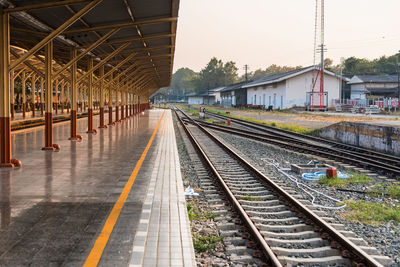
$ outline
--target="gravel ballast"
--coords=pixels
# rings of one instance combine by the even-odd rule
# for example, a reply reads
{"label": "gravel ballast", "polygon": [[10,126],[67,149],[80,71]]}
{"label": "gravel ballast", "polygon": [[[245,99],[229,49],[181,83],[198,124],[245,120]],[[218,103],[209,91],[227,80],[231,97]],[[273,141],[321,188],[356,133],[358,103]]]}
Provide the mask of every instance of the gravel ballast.
{"label": "gravel ballast", "polygon": [[[268,163],[272,160],[280,165],[279,166],[289,170],[291,164],[307,164],[312,158],[285,150],[271,145],[221,132],[213,131],[219,136],[228,144],[244,156],[261,171],[270,177],[278,177],[283,180],[287,180],[288,185],[290,185],[306,198],[311,199],[291,181]],[[400,266],[400,223],[391,221],[379,226],[367,225],[345,219],[346,209],[336,210],[329,210],[323,209],[332,217],[336,219],[337,223],[341,223],[345,225],[347,230],[355,232],[361,238],[368,242],[369,245],[377,248],[382,254],[392,258],[396,264],[392,266]],[[340,191],[315,182],[308,182],[303,180],[297,176],[301,182],[322,193],[340,200],[347,200],[351,199],[356,200],[369,201],[381,203],[390,203],[396,206],[400,204],[398,199],[391,199],[379,197],[373,197],[367,194]],[[366,184],[351,184],[346,186],[346,190],[362,191],[366,190]],[[336,203],[325,198],[318,198],[315,203],[335,207]],[[371,183],[367,185],[369,186],[382,182],[380,178],[371,177]],[[288,170],[287,173],[295,174]],[[341,171],[347,171],[342,169]]]}

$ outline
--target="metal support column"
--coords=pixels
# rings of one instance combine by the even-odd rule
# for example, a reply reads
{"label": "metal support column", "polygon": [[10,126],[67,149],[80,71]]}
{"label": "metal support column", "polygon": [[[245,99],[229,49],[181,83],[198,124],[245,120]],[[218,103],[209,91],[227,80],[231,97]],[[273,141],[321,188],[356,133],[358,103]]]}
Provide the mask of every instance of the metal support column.
{"label": "metal support column", "polygon": [[[69,139],[74,141],[78,140],[82,140],[82,136],[78,135],[77,134],[77,107],[78,89],[76,81],[77,77],[77,63],[75,62],[71,67],[71,124],[70,131],[71,129],[71,134]],[[71,58],[75,58],[77,55],[77,49],[73,47],[71,54]]]}
{"label": "metal support column", "polygon": [[131,118],[132,114],[132,94],[130,93],[128,93],[129,101],[129,115]]}
{"label": "metal support column", "polygon": [[14,119],[15,115],[14,105],[15,105],[14,89],[15,75],[14,71],[11,71],[10,74],[11,75],[10,80],[10,86],[11,102],[10,106],[11,112],[11,119]]}
{"label": "metal support column", "polygon": [[119,117],[119,98],[118,93],[118,89],[117,87],[115,91],[115,95],[116,111],[116,117],[115,122],[120,122]]}
{"label": "metal support column", "polygon": [[124,120],[125,118],[125,101],[124,96],[124,92],[121,88],[120,95],[121,93],[121,120]]}
{"label": "metal support column", "polygon": [[61,89],[61,93],[60,91],[61,95],[60,97],[61,105],[61,111],[62,115],[64,113],[65,97],[65,88],[67,87],[67,83],[65,82],[63,82]]}
{"label": "metal support column", "polygon": [[46,99],[45,104],[45,145],[41,150],[60,150],[59,145],[53,143],[53,133],[52,129],[53,119],[53,91],[52,72],[53,50],[53,43],[51,40],[45,47],[45,82],[46,88],[45,95]]}
{"label": "metal support column", "polygon": [[99,128],[107,128],[107,127],[104,123],[104,105],[105,100],[104,83],[104,78],[103,80],[104,72],[104,66],[101,66],[99,70],[99,78],[101,79],[100,84],[100,104],[99,102],[100,110],[100,124]]}
{"label": "metal support column", "polygon": [[[93,91],[93,73],[91,73],[88,77],[88,90],[87,88],[88,94],[88,128],[87,133],[96,133],[98,132],[94,129],[93,128],[93,100],[94,96]],[[89,57],[88,64],[88,69],[94,68],[93,67],[93,58],[91,57]]]}
{"label": "metal support column", "polygon": [[[108,93],[108,103],[109,117],[109,121],[108,125],[110,125],[110,126],[114,124],[113,121],[113,107],[112,90],[112,86],[113,85],[109,84]],[[113,74],[111,74],[110,77],[111,81],[113,78]]]}
{"label": "metal support column", "polygon": [[[40,101],[39,103],[40,100],[39,89],[38,87],[36,93],[36,97],[37,103],[36,101],[35,106],[39,112]],[[37,77],[35,81],[35,86],[36,84],[36,83],[40,78],[41,77]]]}
{"label": "metal support column", "polygon": [[55,83],[56,84],[55,88],[54,92],[55,90],[55,114],[58,115],[58,107],[59,99],[59,95],[58,93],[61,81],[57,79]]}
{"label": "metal support column", "polygon": [[5,14],[3,10],[0,10],[0,80],[0,167],[7,167],[22,166],[21,162],[15,159],[12,159],[11,148],[11,135],[10,102],[10,74],[9,70],[10,58],[9,27],[9,15]]}
{"label": "metal support column", "polygon": [[70,84],[68,84],[67,87],[66,102],[67,110],[67,114],[71,113],[70,112],[70,104],[71,102],[70,98],[71,100],[70,89]]}
{"label": "metal support column", "polygon": [[41,84],[40,88],[41,88],[40,96],[40,100],[41,116],[45,115],[44,114],[44,106],[45,102],[44,95],[44,78],[41,78]]}
{"label": "metal support column", "polygon": [[129,118],[129,102],[128,93],[129,92],[125,91],[125,102],[126,118]]}
{"label": "metal support column", "polygon": [[36,78],[34,74],[32,74],[31,77],[31,84],[32,100],[32,117],[35,117],[35,96],[36,82]]}
{"label": "metal support column", "polygon": [[25,71],[23,71],[21,75],[22,75],[21,81],[22,85],[22,114],[24,120],[26,116],[26,85],[27,75]]}

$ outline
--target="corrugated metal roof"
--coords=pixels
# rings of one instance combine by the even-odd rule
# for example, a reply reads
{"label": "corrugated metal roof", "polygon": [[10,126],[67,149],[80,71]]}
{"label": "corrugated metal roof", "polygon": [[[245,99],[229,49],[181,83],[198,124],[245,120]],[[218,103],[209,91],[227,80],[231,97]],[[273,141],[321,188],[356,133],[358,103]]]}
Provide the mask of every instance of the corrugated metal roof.
{"label": "corrugated metal roof", "polygon": [[243,86],[247,84],[253,82],[251,81],[247,81],[249,82],[243,81],[245,82],[241,82],[230,85],[227,86],[222,89],[221,92],[223,92],[235,90],[243,88]]}
{"label": "corrugated metal roof", "polygon": [[[243,86],[243,88],[249,88],[251,87],[263,85],[275,83],[279,82],[284,81],[287,79],[315,69],[317,70],[319,69],[313,66],[309,66],[311,67],[307,67],[301,68],[283,73],[272,75],[266,76],[264,77],[249,83]],[[325,70],[325,74],[331,75],[340,78],[344,80],[349,81],[349,79],[327,70]]]}
{"label": "corrugated metal roof", "polygon": [[398,83],[398,76],[396,75],[355,75],[352,79],[353,81],[353,78],[358,78],[359,80],[360,81],[349,82],[348,84],[370,83]]}
{"label": "corrugated metal roof", "polygon": [[[90,55],[95,57],[99,61],[125,43],[130,42],[128,46],[119,54],[113,57],[105,66],[107,71],[133,53],[137,53],[137,55],[120,67],[119,73],[135,63],[139,65],[130,71],[138,70],[138,74],[134,79],[138,79],[142,76],[149,76],[154,77],[146,89],[145,95],[150,95],[159,88],[169,86],[171,81],[175,46],[176,29],[179,4],[179,0],[104,0],[79,19],[54,40],[54,58],[61,66],[70,60],[70,50],[75,46],[83,50],[103,36],[117,25],[126,24],[119,31],[114,34],[105,42],[91,51]],[[67,5],[45,8],[30,9],[26,11],[10,13],[10,34],[11,44],[28,50],[38,43],[45,36],[68,20],[91,1],[80,3],[74,3]],[[0,0],[0,8],[7,8],[21,7],[39,3],[44,1],[32,0],[17,1],[13,0]],[[78,62],[78,68],[84,71],[87,69],[87,56]],[[95,27],[104,27],[97,30],[91,30]],[[42,50],[37,54],[43,54]]]}

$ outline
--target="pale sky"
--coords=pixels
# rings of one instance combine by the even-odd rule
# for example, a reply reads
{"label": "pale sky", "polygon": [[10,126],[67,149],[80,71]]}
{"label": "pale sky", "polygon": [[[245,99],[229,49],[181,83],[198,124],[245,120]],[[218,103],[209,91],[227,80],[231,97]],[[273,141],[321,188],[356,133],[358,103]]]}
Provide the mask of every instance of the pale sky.
{"label": "pale sky", "polygon": [[[180,5],[174,67],[174,71],[182,67],[188,67],[198,72],[214,56],[226,62],[231,60],[236,62],[240,74],[244,73],[243,66],[248,63],[251,71],[274,64],[293,66],[299,65],[306,66],[313,64],[315,0],[180,0]],[[325,43],[327,48],[326,57],[332,58],[335,64],[339,64],[341,56],[345,58],[352,56],[371,59],[386,55],[392,55],[400,51],[400,0],[325,0]]]}

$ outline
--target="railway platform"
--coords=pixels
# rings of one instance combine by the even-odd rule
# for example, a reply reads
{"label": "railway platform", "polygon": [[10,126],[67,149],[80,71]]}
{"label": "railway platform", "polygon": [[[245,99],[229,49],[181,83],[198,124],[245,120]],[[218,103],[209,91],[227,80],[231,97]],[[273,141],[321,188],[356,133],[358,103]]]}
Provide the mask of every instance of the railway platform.
{"label": "railway platform", "polygon": [[[69,122],[53,125],[54,140],[62,147],[60,152],[42,151],[44,131],[44,127],[21,130],[12,134],[12,153],[23,162],[23,168],[0,168],[0,203],[1,213],[0,266],[191,266],[195,266],[195,259],[185,201],[178,154],[170,110],[150,110],[124,120],[106,129],[99,129],[97,134],[86,134],[87,126],[87,119],[78,119],[77,124],[77,132],[85,138],[80,142],[68,140],[69,134]],[[97,126],[99,117],[95,116],[93,121]]]}

